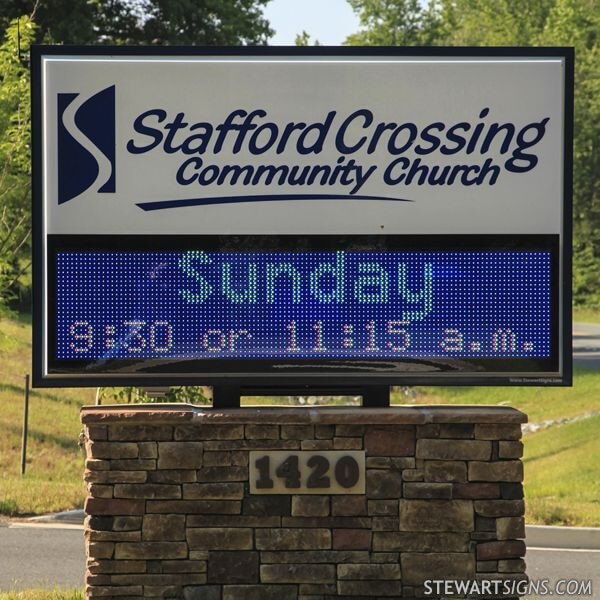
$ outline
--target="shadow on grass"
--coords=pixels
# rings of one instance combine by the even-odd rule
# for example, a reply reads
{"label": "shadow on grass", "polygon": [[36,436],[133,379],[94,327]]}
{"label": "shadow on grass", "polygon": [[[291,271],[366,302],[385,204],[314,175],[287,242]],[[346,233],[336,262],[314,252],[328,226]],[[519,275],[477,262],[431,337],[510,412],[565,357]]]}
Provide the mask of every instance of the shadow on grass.
{"label": "shadow on grass", "polygon": [[[50,393],[46,391],[41,391],[30,389],[30,397],[36,398],[47,399],[51,401],[79,407],[84,403],[75,399]],[[11,392],[22,395],[24,394],[24,387],[13,384],[3,383],[0,386],[0,391]]]}
{"label": "shadow on grass", "polygon": [[[44,432],[29,428],[28,431],[28,439],[41,443],[51,443],[65,450],[74,450],[78,449],[78,439],[71,437],[66,437]],[[22,434],[22,427],[5,424],[3,429],[4,433],[8,432],[14,434],[20,438]]]}

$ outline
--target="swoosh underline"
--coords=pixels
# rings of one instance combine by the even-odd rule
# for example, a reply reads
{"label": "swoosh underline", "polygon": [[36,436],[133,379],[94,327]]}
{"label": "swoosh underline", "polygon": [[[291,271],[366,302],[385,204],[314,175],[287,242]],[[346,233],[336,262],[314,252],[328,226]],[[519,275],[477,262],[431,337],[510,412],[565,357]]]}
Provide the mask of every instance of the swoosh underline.
{"label": "swoosh underline", "polygon": [[137,203],[138,207],[145,211],[149,211],[196,206],[203,206],[207,205],[252,202],[307,200],[374,200],[398,202],[414,202],[409,199],[374,196],[366,196],[334,194],[277,194],[273,195],[254,195],[180,199],[152,201]]}

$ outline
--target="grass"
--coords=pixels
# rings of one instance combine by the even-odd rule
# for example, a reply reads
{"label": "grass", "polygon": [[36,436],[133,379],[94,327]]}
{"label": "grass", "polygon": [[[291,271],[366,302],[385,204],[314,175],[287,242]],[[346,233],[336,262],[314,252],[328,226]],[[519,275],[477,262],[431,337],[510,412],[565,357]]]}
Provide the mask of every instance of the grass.
{"label": "grass", "polygon": [[583,526],[600,526],[600,446],[600,415],[580,421],[567,423],[528,435],[525,439],[525,453],[524,457],[527,522],[537,524]]}
{"label": "grass", "polygon": [[573,320],[577,322],[590,323],[600,323],[600,311],[591,309],[578,308],[573,310]]}
{"label": "grass", "polygon": [[81,428],[79,421],[79,410],[82,405],[93,403],[95,391],[87,389],[60,389],[32,390],[30,394],[26,473],[24,477],[20,475],[23,408],[24,376],[30,371],[31,355],[31,327],[28,319],[13,319],[3,318],[0,323],[0,431],[0,513],[8,516],[39,514],[82,507],[85,494],[82,478],[84,457],[78,446],[78,439]]}
{"label": "grass", "polygon": [[62,590],[58,589],[52,590],[37,590],[29,590],[10,592],[0,592],[0,600],[84,600],[85,596],[83,590]]}

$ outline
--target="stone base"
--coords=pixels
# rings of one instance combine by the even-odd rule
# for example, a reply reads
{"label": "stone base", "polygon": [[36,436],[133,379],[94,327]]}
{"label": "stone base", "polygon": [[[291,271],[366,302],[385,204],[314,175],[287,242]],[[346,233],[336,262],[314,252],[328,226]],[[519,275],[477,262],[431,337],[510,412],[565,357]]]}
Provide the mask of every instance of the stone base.
{"label": "stone base", "polygon": [[[429,580],[501,580],[511,583],[525,579],[524,513],[521,426],[527,416],[509,407],[474,407],[420,406],[381,408],[249,408],[221,410],[177,404],[83,408],[82,415],[87,441],[85,534],[88,559],[86,588],[87,598],[179,598],[189,600],[303,600],[376,598],[441,597]],[[249,494],[249,452],[257,450],[364,450],[366,455],[366,494],[353,495]]]}

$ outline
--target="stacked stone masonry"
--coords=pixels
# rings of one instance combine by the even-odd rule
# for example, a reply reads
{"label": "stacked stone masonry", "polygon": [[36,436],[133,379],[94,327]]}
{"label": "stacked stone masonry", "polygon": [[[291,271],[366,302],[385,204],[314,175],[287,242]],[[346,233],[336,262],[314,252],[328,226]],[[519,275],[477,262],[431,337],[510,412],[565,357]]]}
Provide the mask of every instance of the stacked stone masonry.
{"label": "stacked stone masonry", "polygon": [[[506,407],[405,407],[385,409],[201,409],[183,404],[162,407],[110,407],[83,409],[87,454],[85,479],[89,493],[86,503],[85,533],[87,553],[86,593],[88,598],[175,598],[189,600],[302,600],[425,597],[424,581],[433,579],[522,581],[525,576],[525,543],[521,427],[526,415]],[[332,449],[366,450],[366,491],[365,495],[252,495],[249,491],[249,450],[328,450]]]}

